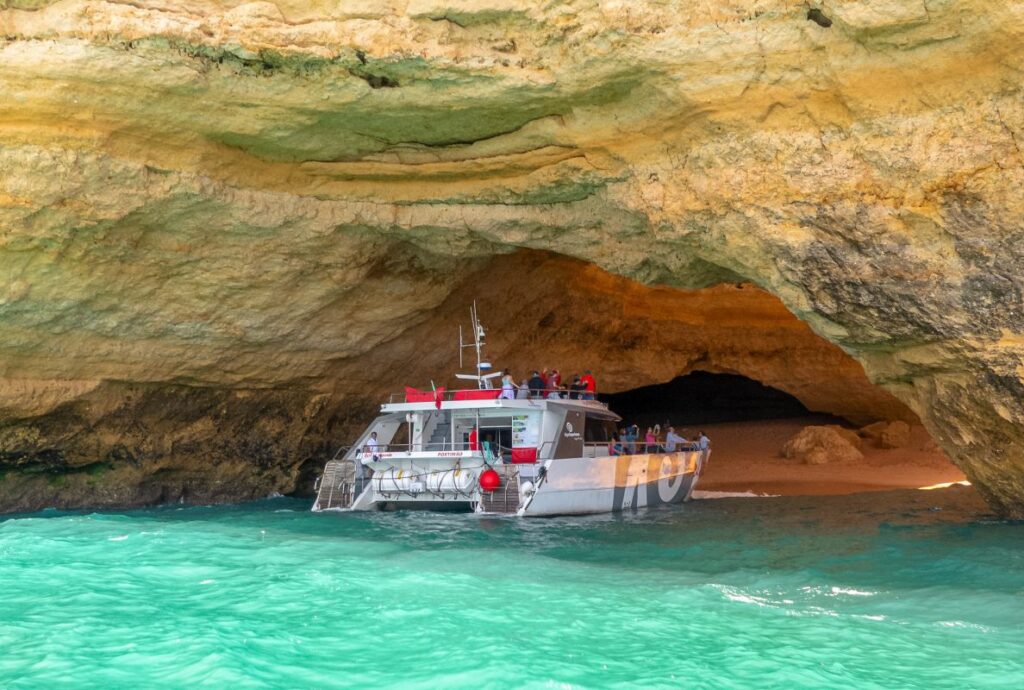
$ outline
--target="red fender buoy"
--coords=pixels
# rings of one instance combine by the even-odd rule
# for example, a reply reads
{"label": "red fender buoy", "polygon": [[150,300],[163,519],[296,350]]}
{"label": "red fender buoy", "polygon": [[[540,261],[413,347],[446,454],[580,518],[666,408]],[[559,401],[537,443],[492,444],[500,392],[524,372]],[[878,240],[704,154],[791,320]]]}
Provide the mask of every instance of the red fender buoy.
{"label": "red fender buoy", "polygon": [[480,488],[484,491],[488,492],[492,492],[498,489],[501,485],[501,479],[499,474],[493,469],[488,469],[480,474],[479,479]]}

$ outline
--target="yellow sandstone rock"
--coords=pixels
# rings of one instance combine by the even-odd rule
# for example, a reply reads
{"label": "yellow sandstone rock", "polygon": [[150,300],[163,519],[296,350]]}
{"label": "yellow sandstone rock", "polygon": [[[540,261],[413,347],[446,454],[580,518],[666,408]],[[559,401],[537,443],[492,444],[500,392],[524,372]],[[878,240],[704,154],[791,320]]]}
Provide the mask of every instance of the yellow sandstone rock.
{"label": "yellow sandstone rock", "polygon": [[[919,419],[995,508],[1024,516],[1024,235],[1023,2],[829,0],[809,5],[773,0],[738,3],[578,1],[542,4],[491,0],[314,2],[6,0],[0,6],[0,396],[4,425],[0,510],[50,505],[242,498],[301,486],[328,446],[372,412],[380,392],[448,362],[449,328],[474,295],[501,290],[516,299],[489,301],[495,334],[512,327],[503,358],[516,367],[547,357],[576,366],[599,359],[608,389],[653,382],[695,369],[738,372],[792,392],[812,407],[855,418]],[[528,259],[560,271],[562,289],[506,275]],[[575,313],[599,336],[562,318]]]}
{"label": "yellow sandstone rock", "polygon": [[783,445],[782,452],[786,458],[797,459],[807,464],[823,464],[831,462],[860,462],[864,457],[858,448],[859,438],[854,434],[842,433],[846,430],[836,426],[807,426]]}

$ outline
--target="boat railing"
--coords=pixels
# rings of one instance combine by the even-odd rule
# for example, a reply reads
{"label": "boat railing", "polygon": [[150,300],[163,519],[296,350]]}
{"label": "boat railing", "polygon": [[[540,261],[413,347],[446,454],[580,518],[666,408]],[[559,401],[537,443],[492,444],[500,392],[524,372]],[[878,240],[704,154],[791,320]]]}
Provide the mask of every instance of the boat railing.
{"label": "boat railing", "polygon": [[[439,389],[435,391],[408,391],[401,393],[391,393],[388,397],[388,404],[438,402],[483,400],[498,399],[502,398],[502,391],[499,387],[490,389]],[[541,390],[532,389],[528,391],[517,389],[512,391],[513,397],[504,399],[525,400],[574,400],[592,402],[607,408],[606,403],[597,400],[595,394],[582,391],[571,391],[565,388],[553,389],[546,388]]]}
{"label": "boat railing", "polygon": [[[476,451],[483,452],[485,441],[478,444],[479,448],[474,448],[467,442],[454,442],[450,440],[435,442],[409,443],[398,443],[378,444],[372,452],[379,453],[402,453],[423,452],[427,453],[453,451]],[[356,449],[355,457],[359,457],[365,453],[371,452],[371,445],[364,445]]]}
{"label": "boat railing", "polygon": [[[393,443],[377,445],[373,452],[378,453],[427,453],[461,451],[477,451],[486,458],[511,457],[514,449],[484,441],[474,444],[445,440],[438,442],[411,443],[397,444]],[[669,451],[664,443],[649,444],[643,441],[618,441],[624,455],[676,452],[686,452],[706,450],[701,448],[698,442],[678,442],[673,451]],[[583,443],[584,448],[608,452],[612,441],[587,441]],[[371,446],[365,445],[354,448],[353,459],[361,458],[365,454],[371,452]],[[546,458],[545,450],[550,450],[551,441],[544,441],[537,450],[538,459]],[[350,450],[353,446],[341,446],[330,460],[337,460]]]}
{"label": "boat railing", "polygon": [[[650,444],[645,441],[618,441],[618,445],[623,449],[621,454],[628,455],[662,453],[673,452],[686,452],[702,450],[697,442],[681,442],[676,444],[673,451],[667,450],[666,444],[661,442]],[[606,454],[614,442],[610,441],[586,441],[583,447],[604,450]]]}

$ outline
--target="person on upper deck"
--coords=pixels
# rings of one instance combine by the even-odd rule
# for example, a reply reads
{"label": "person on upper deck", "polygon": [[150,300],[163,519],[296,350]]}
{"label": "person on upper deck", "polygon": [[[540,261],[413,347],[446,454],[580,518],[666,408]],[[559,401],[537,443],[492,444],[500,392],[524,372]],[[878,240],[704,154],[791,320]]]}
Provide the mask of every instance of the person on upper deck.
{"label": "person on upper deck", "polygon": [[585,387],[584,388],[582,399],[587,400],[594,400],[596,396],[596,381],[590,369],[586,369],[584,375],[581,380]]}
{"label": "person on upper deck", "polygon": [[710,439],[705,435],[703,431],[700,431],[697,440],[698,448],[703,451],[709,449],[710,445]]}
{"label": "person on upper deck", "polygon": [[585,390],[585,386],[582,382],[579,374],[575,374],[570,388],[569,399],[581,399],[583,391]]}
{"label": "person on upper deck", "polygon": [[545,381],[546,385],[546,390],[549,394],[553,391],[557,391],[560,386],[560,377],[557,373],[557,370],[551,370]]}
{"label": "person on upper deck", "polygon": [[501,381],[501,391],[500,398],[512,400],[516,398],[515,389],[515,384],[513,378],[508,369],[505,369]]}
{"label": "person on upper deck", "polygon": [[653,427],[648,427],[645,436],[645,452],[650,453],[658,452],[658,448],[657,437],[654,431]]}
{"label": "person on upper deck", "polygon": [[517,399],[528,399],[530,395],[529,384],[529,379],[524,379],[519,386],[516,396]]}
{"label": "person on upper deck", "polygon": [[677,443],[685,443],[687,442],[685,438],[676,434],[673,427],[669,426],[666,433],[666,442],[665,446],[666,452],[675,452]]}
{"label": "person on upper deck", "polygon": [[542,397],[545,386],[545,382],[538,371],[535,370],[528,383],[531,398],[538,398]]}

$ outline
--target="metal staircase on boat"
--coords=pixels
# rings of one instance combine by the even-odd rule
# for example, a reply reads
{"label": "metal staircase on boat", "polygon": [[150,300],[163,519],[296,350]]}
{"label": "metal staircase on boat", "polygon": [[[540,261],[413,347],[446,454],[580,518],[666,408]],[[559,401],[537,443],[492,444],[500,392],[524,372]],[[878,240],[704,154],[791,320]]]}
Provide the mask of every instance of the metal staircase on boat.
{"label": "metal staircase on boat", "polygon": [[351,507],[354,500],[361,492],[365,481],[356,476],[356,462],[350,459],[333,459],[326,464],[319,486],[318,494],[314,510],[342,509]]}
{"label": "metal staircase on boat", "polygon": [[518,512],[520,505],[520,482],[518,466],[513,465],[496,465],[492,468],[500,475],[502,480],[501,485],[495,492],[481,492],[481,506],[483,511],[487,513],[508,514],[514,514]]}
{"label": "metal staircase on boat", "polygon": [[427,442],[427,449],[434,450],[446,449],[451,440],[450,435],[451,431],[450,418],[447,412],[437,412],[435,417],[432,432]]}

